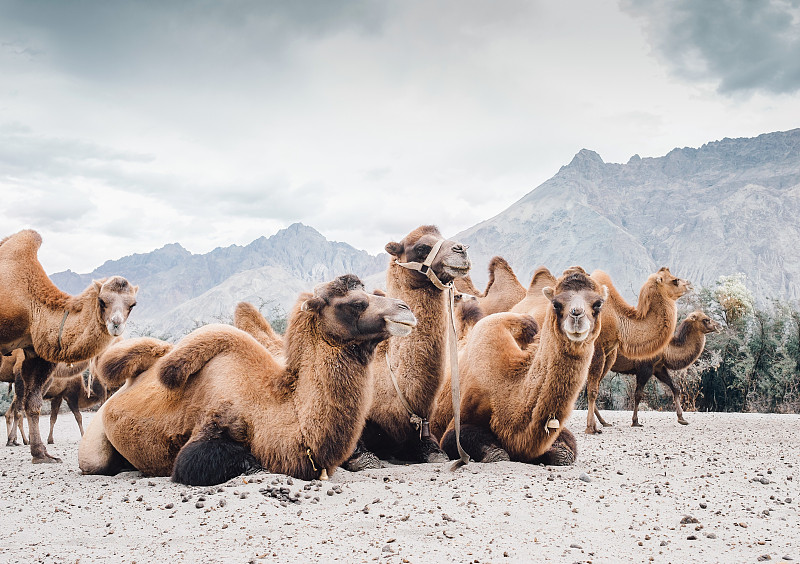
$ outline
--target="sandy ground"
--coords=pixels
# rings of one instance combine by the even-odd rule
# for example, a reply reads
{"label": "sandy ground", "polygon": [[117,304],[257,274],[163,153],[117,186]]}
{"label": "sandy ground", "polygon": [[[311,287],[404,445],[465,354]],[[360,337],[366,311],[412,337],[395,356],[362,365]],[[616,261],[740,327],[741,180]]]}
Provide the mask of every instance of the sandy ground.
{"label": "sandy ground", "polygon": [[[337,472],[329,482],[307,482],[267,473],[236,479],[219,487],[188,487],[130,472],[113,477],[82,476],[77,468],[78,429],[70,414],[60,416],[50,452],[63,458],[64,464],[31,465],[28,447],[0,447],[4,492],[0,500],[4,533],[0,548],[1,562],[305,562],[314,561],[373,562],[747,562],[800,560],[800,416],[784,415],[688,413],[689,427],[679,426],[673,413],[641,412],[642,428],[630,428],[631,412],[607,412],[614,425],[598,437],[576,433],[581,451],[574,467],[556,468],[513,463],[473,464],[452,473],[443,465],[394,466],[362,473]],[[577,411],[568,424],[571,429],[582,432],[586,412]]]}

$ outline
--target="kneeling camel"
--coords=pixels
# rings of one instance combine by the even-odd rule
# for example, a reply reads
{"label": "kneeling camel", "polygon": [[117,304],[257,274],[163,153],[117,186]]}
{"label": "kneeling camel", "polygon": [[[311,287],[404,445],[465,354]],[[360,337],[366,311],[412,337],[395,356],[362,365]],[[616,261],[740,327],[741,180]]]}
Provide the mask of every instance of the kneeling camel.
{"label": "kneeling camel", "polygon": [[194,485],[218,484],[242,473],[262,468],[307,480],[327,476],[351,453],[362,429],[371,400],[374,381],[369,368],[377,344],[389,337],[408,335],[417,320],[403,301],[366,293],[358,277],[347,275],[317,286],[313,294],[302,294],[292,311],[285,337],[285,363],[277,360],[249,334],[227,325],[210,325],[194,331],[173,347],[151,339],[134,339],[111,348],[98,363],[98,376],[112,383],[126,378],[128,383],[106,402],[89,426],[79,448],[79,467],[86,474],[114,474],[129,464],[147,475],[171,475],[174,481]]}

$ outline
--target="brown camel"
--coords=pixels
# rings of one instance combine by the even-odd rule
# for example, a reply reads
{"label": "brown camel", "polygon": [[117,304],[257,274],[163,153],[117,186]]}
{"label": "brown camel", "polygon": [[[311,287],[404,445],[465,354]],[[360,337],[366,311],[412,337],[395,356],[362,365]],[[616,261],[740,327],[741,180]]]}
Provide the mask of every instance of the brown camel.
{"label": "brown camel", "polygon": [[79,448],[79,467],[86,474],[114,474],[129,463],[146,475],[172,475],[173,480],[192,485],[218,484],[242,473],[261,468],[309,480],[330,474],[352,452],[363,426],[370,403],[374,379],[369,368],[377,344],[391,336],[408,336],[417,320],[403,301],[366,293],[358,277],[347,275],[317,286],[313,294],[302,294],[291,314],[285,338],[286,363],[279,362],[249,334],[228,325],[208,325],[191,333],[173,347],[151,339],[134,339],[111,348],[98,363],[98,376],[113,383],[128,382],[104,404],[89,426]]}
{"label": "brown camel", "polygon": [[21,370],[21,366],[24,359],[24,351],[21,349],[16,349],[4,356],[0,356],[0,382],[4,382],[9,384],[9,394],[13,387],[16,371]]}
{"label": "brown camel", "polygon": [[[544,293],[551,305],[545,315],[539,334],[538,346],[530,346],[537,324],[531,316],[507,312],[488,316],[477,323],[463,351],[461,408],[462,420],[462,444],[471,457],[478,461],[512,460],[531,463],[569,464],[575,461],[577,446],[573,435],[562,426],[572,412],[576,398],[585,381],[593,355],[596,340],[601,332],[601,312],[609,292],[585,274],[574,272],[560,278],[554,287],[545,287]],[[449,456],[455,456],[452,424],[440,442]]]}
{"label": "brown camel", "polygon": [[636,375],[636,383],[632,426],[636,427],[641,426],[638,420],[638,407],[643,395],[644,387],[653,375],[668,387],[672,393],[679,424],[687,425],[688,421],[684,418],[680,401],[681,393],[680,386],[672,378],[668,370],[678,370],[687,368],[698,358],[704,349],[706,334],[720,330],[720,325],[701,311],[695,311],[682,321],[666,348],[655,358],[643,360],[632,360],[619,353],[611,370],[618,373]]}
{"label": "brown camel", "polygon": [[[384,249],[391,255],[387,275],[387,295],[406,301],[419,322],[413,334],[409,339],[390,339],[378,347],[372,367],[376,377],[374,399],[361,440],[345,468],[355,470],[381,465],[376,456],[385,459],[390,457],[413,462],[444,462],[448,459],[429,434],[427,422],[435,396],[444,377],[446,363],[449,296],[443,285],[466,275],[471,265],[464,246],[452,240],[445,240],[435,226],[421,226],[411,232],[399,242],[389,242]],[[429,264],[428,274],[408,268],[425,262]],[[395,382],[402,395],[398,395]],[[428,275],[435,278],[436,284]]]}
{"label": "brown camel", "polygon": [[[586,385],[588,406],[586,433],[591,434],[602,432],[596,427],[595,415],[603,426],[609,425],[602,417],[596,405],[596,400],[600,383],[614,363],[618,353],[633,359],[646,359],[658,355],[672,338],[677,322],[677,310],[675,301],[690,289],[690,282],[674,277],[666,266],[650,276],[640,291],[638,304],[635,308],[626,303],[614,286],[609,276],[604,271],[596,270],[590,276],[596,283],[609,287],[609,300],[603,309],[601,333],[595,344],[595,350]],[[536,289],[553,282],[554,278],[547,268],[541,267],[535,272],[525,300],[512,309],[532,314],[539,323],[543,316],[544,308],[541,301],[535,297]],[[568,268],[565,273],[586,273],[580,266]]]}
{"label": "brown camel", "polygon": [[24,349],[25,357],[22,368],[25,390],[23,405],[28,421],[30,436],[30,448],[34,463],[61,461],[57,458],[49,455],[41,438],[39,423],[43,386],[56,362],[74,363],[89,359],[104,349],[114,337],[122,334],[131,309],[135,304],[137,287],[130,285],[124,277],[116,276],[94,282],[78,296],[71,296],[59,290],[48,278],[36,256],[42,241],[40,235],[32,230],[23,230],[0,241],[0,353],[7,354],[18,347]]}
{"label": "brown camel", "polygon": [[[85,386],[84,377],[89,369],[89,363],[84,361],[71,366],[59,363],[53,371],[52,380],[43,395],[43,400],[50,400],[50,432],[47,440],[48,444],[54,444],[54,438],[53,433],[62,402],[66,402],[76,421],[82,437],[84,432],[80,410],[89,408],[107,399],[108,392],[98,379],[92,379],[87,390]],[[18,428],[24,444],[29,444],[23,428],[23,419],[22,400],[24,389],[24,383],[20,374],[16,383],[17,395],[5,415],[8,433],[7,446],[18,445],[17,437]]]}
{"label": "brown camel", "polygon": [[456,289],[462,293],[466,293],[476,296],[485,315],[511,310],[512,307],[526,297],[526,290],[519,281],[508,262],[500,256],[494,256],[489,263],[489,279],[485,292],[478,293],[469,276],[455,281]]}
{"label": "brown camel", "polygon": [[477,298],[472,295],[464,293],[456,293],[454,296],[455,316],[455,326],[459,351],[463,347],[466,342],[470,332],[476,323],[485,316]]}
{"label": "brown camel", "polygon": [[593,280],[608,287],[610,295],[602,316],[602,332],[595,345],[595,351],[587,381],[587,426],[585,432],[589,434],[599,433],[595,420],[595,416],[604,427],[610,425],[602,418],[596,404],[600,383],[613,366],[618,353],[632,359],[643,359],[655,357],[666,347],[673,335],[677,324],[677,314],[676,301],[690,289],[688,281],[674,277],[666,267],[650,275],[641,289],[636,308],[630,306],[617,291],[608,275],[598,269],[591,274]]}
{"label": "brown camel", "polygon": [[282,336],[275,332],[269,322],[260,312],[255,306],[247,302],[239,302],[235,308],[233,325],[238,328],[248,333],[252,336],[267,349],[274,358],[283,358],[284,354],[284,345]]}

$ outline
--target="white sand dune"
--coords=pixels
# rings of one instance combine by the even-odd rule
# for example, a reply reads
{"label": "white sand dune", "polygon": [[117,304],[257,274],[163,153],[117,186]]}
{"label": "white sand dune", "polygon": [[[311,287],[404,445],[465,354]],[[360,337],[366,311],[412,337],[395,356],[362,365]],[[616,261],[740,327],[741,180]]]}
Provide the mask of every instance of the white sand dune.
{"label": "white sand dune", "polygon": [[0,548],[0,562],[15,562],[347,562],[742,562],[800,560],[800,416],[788,415],[688,413],[689,427],[679,426],[673,413],[641,412],[642,428],[630,428],[631,412],[606,412],[615,425],[596,437],[582,434],[586,413],[578,411],[569,422],[581,449],[576,465],[564,469],[515,463],[473,464],[452,473],[443,465],[394,466],[356,474],[340,470],[327,482],[307,482],[266,473],[236,479],[222,486],[193,488],[131,472],[112,477],[82,476],[77,466],[78,428],[70,415],[60,416],[50,453],[62,457],[64,464],[31,465],[28,447],[0,447],[0,467],[4,487],[0,502],[4,533]]}

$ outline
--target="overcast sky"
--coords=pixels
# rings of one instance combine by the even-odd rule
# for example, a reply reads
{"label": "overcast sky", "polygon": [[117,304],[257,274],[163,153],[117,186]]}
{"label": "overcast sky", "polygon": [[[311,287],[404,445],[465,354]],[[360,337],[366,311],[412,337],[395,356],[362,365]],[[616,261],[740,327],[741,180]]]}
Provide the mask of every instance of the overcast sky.
{"label": "overcast sky", "polygon": [[763,1],[627,0],[620,1],[411,0],[225,1],[0,1],[0,237],[30,227],[44,235],[39,258],[48,273],[68,269],[88,273],[104,261],[178,242],[196,254],[232,244],[243,244],[299,221],[334,239],[376,253],[421,223],[434,223],[450,236],[498,213],[556,173],[583,147],[597,151],[606,162],[626,162],[633,155],[660,157],[676,147],[694,147],[726,137],[748,137],[800,127],[800,0]]}

